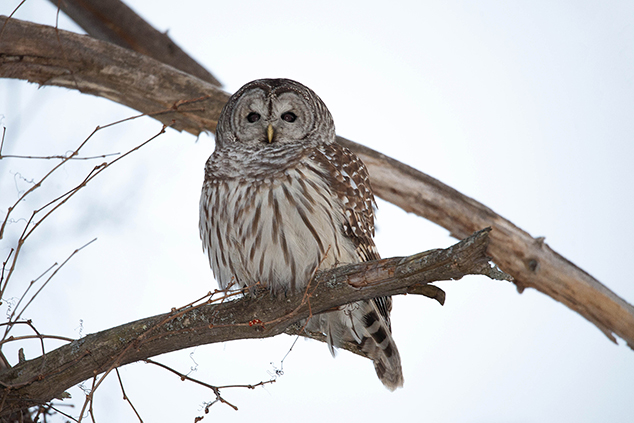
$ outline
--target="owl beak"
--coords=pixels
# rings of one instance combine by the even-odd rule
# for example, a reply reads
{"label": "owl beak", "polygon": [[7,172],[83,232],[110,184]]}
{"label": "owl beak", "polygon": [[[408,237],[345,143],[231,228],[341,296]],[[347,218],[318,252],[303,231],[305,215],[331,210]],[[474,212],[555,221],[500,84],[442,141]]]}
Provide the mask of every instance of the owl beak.
{"label": "owl beak", "polygon": [[268,127],[267,128],[267,132],[268,142],[271,143],[273,139],[274,131],[272,124],[269,123]]}

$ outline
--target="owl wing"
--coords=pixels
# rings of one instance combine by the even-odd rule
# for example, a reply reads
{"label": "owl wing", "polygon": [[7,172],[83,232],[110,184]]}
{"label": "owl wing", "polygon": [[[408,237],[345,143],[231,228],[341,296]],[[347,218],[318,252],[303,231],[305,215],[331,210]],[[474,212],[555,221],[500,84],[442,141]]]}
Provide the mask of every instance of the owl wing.
{"label": "owl wing", "polygon": [[[381,259],[373,239],[375,231],[374,220],[374,212],[376,205],[370,182],[368,171],[363,162],[353,153],[348,149],[336,143],[331,143],[319,148],[322,158],[318,155],[314,158],[328,170],[331,191],[340,198],[344,206],[345,223],[343,229],[345,236],[352,240],[355,246],[360,262]],[[390,329],[390,313],[392,306],[391,297],[376,297],[373,301]]]}

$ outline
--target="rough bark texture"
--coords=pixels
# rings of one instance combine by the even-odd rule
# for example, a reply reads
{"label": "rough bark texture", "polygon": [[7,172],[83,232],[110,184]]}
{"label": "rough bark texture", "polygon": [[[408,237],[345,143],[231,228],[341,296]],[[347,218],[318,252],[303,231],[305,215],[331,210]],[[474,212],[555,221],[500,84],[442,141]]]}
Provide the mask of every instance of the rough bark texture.
{"label": "rough bark texture", "polygon": [[[1,17],[0,26],[4,28],[0,41],[0,77],[24,79],[44,85],[57,85],[108,98],[136,109],[168,124],[174,120],[174,128],[196,134],[205,130],[214,131],[221,108],[229,97],[227,93],[199,79],[137,53],[94,39],[45,26]],[[487,226],[494,227],[489,254],[498,266],[513,277],[520,291],[527,287],[532,287],[575,310],[595,325],[614,341],[613,333],[626,340],[630,347],[634,346],[634,308],[591,276],[555,252],[541,239],[534,238],[485,206],[421,172],[357,143],[339,137],[339,142],[358,154],[368,167],[375,193],[382,198],[447,228],[457,238]]]}
{"label": "rough bark texture", "polygon": [[50,85],[76,89],[83,93],[104,97],[149,115],[178,130],[185,130],[196,135],[205,130],[214,131],[220,111],[230,96],[218,87],[143,55],[85,35],[76,34],[45,26],[12,19],[7,22],[6,17],[0,17],[0,27],[3,31],[0,37],[0,77],[24,79],[43,85]]}
{"label": "rough bark texture", "polygon": [[174,43],[167,34],[159,32],[120,0],[49,0],[58,7],[94,38],[109,42],[145,55],[219,87],[222,86],[215,77]]}
{"label": "rough bark texture", "polygon": [[84,337],[38,358],[21,363],[0,373],[0,384],[4,387],[0,415],[50,400],[61,395],[67,389],[87,379],[122,365],[161,354],[194,346],[238,339],[259,338],[274,336],[283,332],[290,326],[310,316],[351,302],[380,296],[412,293],[431,282],[442,280],[458,279],[467,274],[482,274],[496,277],[495,270],[491,269],[486,252],[490,228],[479,232],[447,249],[430,251],[403,258],[399,257],[344,266],[328,271],[318,273],[306,292],[290,294],[282,300],[265,293],[244,297],[238,300],[192,307],[140,320]]}

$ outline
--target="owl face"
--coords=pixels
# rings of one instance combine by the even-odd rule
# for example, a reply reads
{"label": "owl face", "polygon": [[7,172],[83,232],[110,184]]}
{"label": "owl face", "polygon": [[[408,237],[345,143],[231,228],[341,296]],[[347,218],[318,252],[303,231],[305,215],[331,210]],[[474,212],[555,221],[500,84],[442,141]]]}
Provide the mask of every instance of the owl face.
{"label": "owl face", "polygon": [[283,79],[264,79],[250,82],[233,95],[223,110],[219,121],[217,133],[217,143],[221,146],[230,143],[240,143],[254,148],[281,145],[309,140],[313,141],[318,133],[319,141],[329,137],[334,141],[334,126],[331,115],[319,97],[308,88],[294,81]]}

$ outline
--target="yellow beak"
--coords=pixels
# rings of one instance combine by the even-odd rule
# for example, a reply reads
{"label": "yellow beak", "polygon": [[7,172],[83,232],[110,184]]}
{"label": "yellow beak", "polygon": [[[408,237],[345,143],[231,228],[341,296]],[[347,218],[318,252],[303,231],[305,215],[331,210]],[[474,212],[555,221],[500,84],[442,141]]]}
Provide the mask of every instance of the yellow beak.
{"label": "yellow beak", "polygon": [[274,131],[274,130],[271,124],[269,124],[267,128],[267,132],[268,142],[271,143],[273,139]]}

